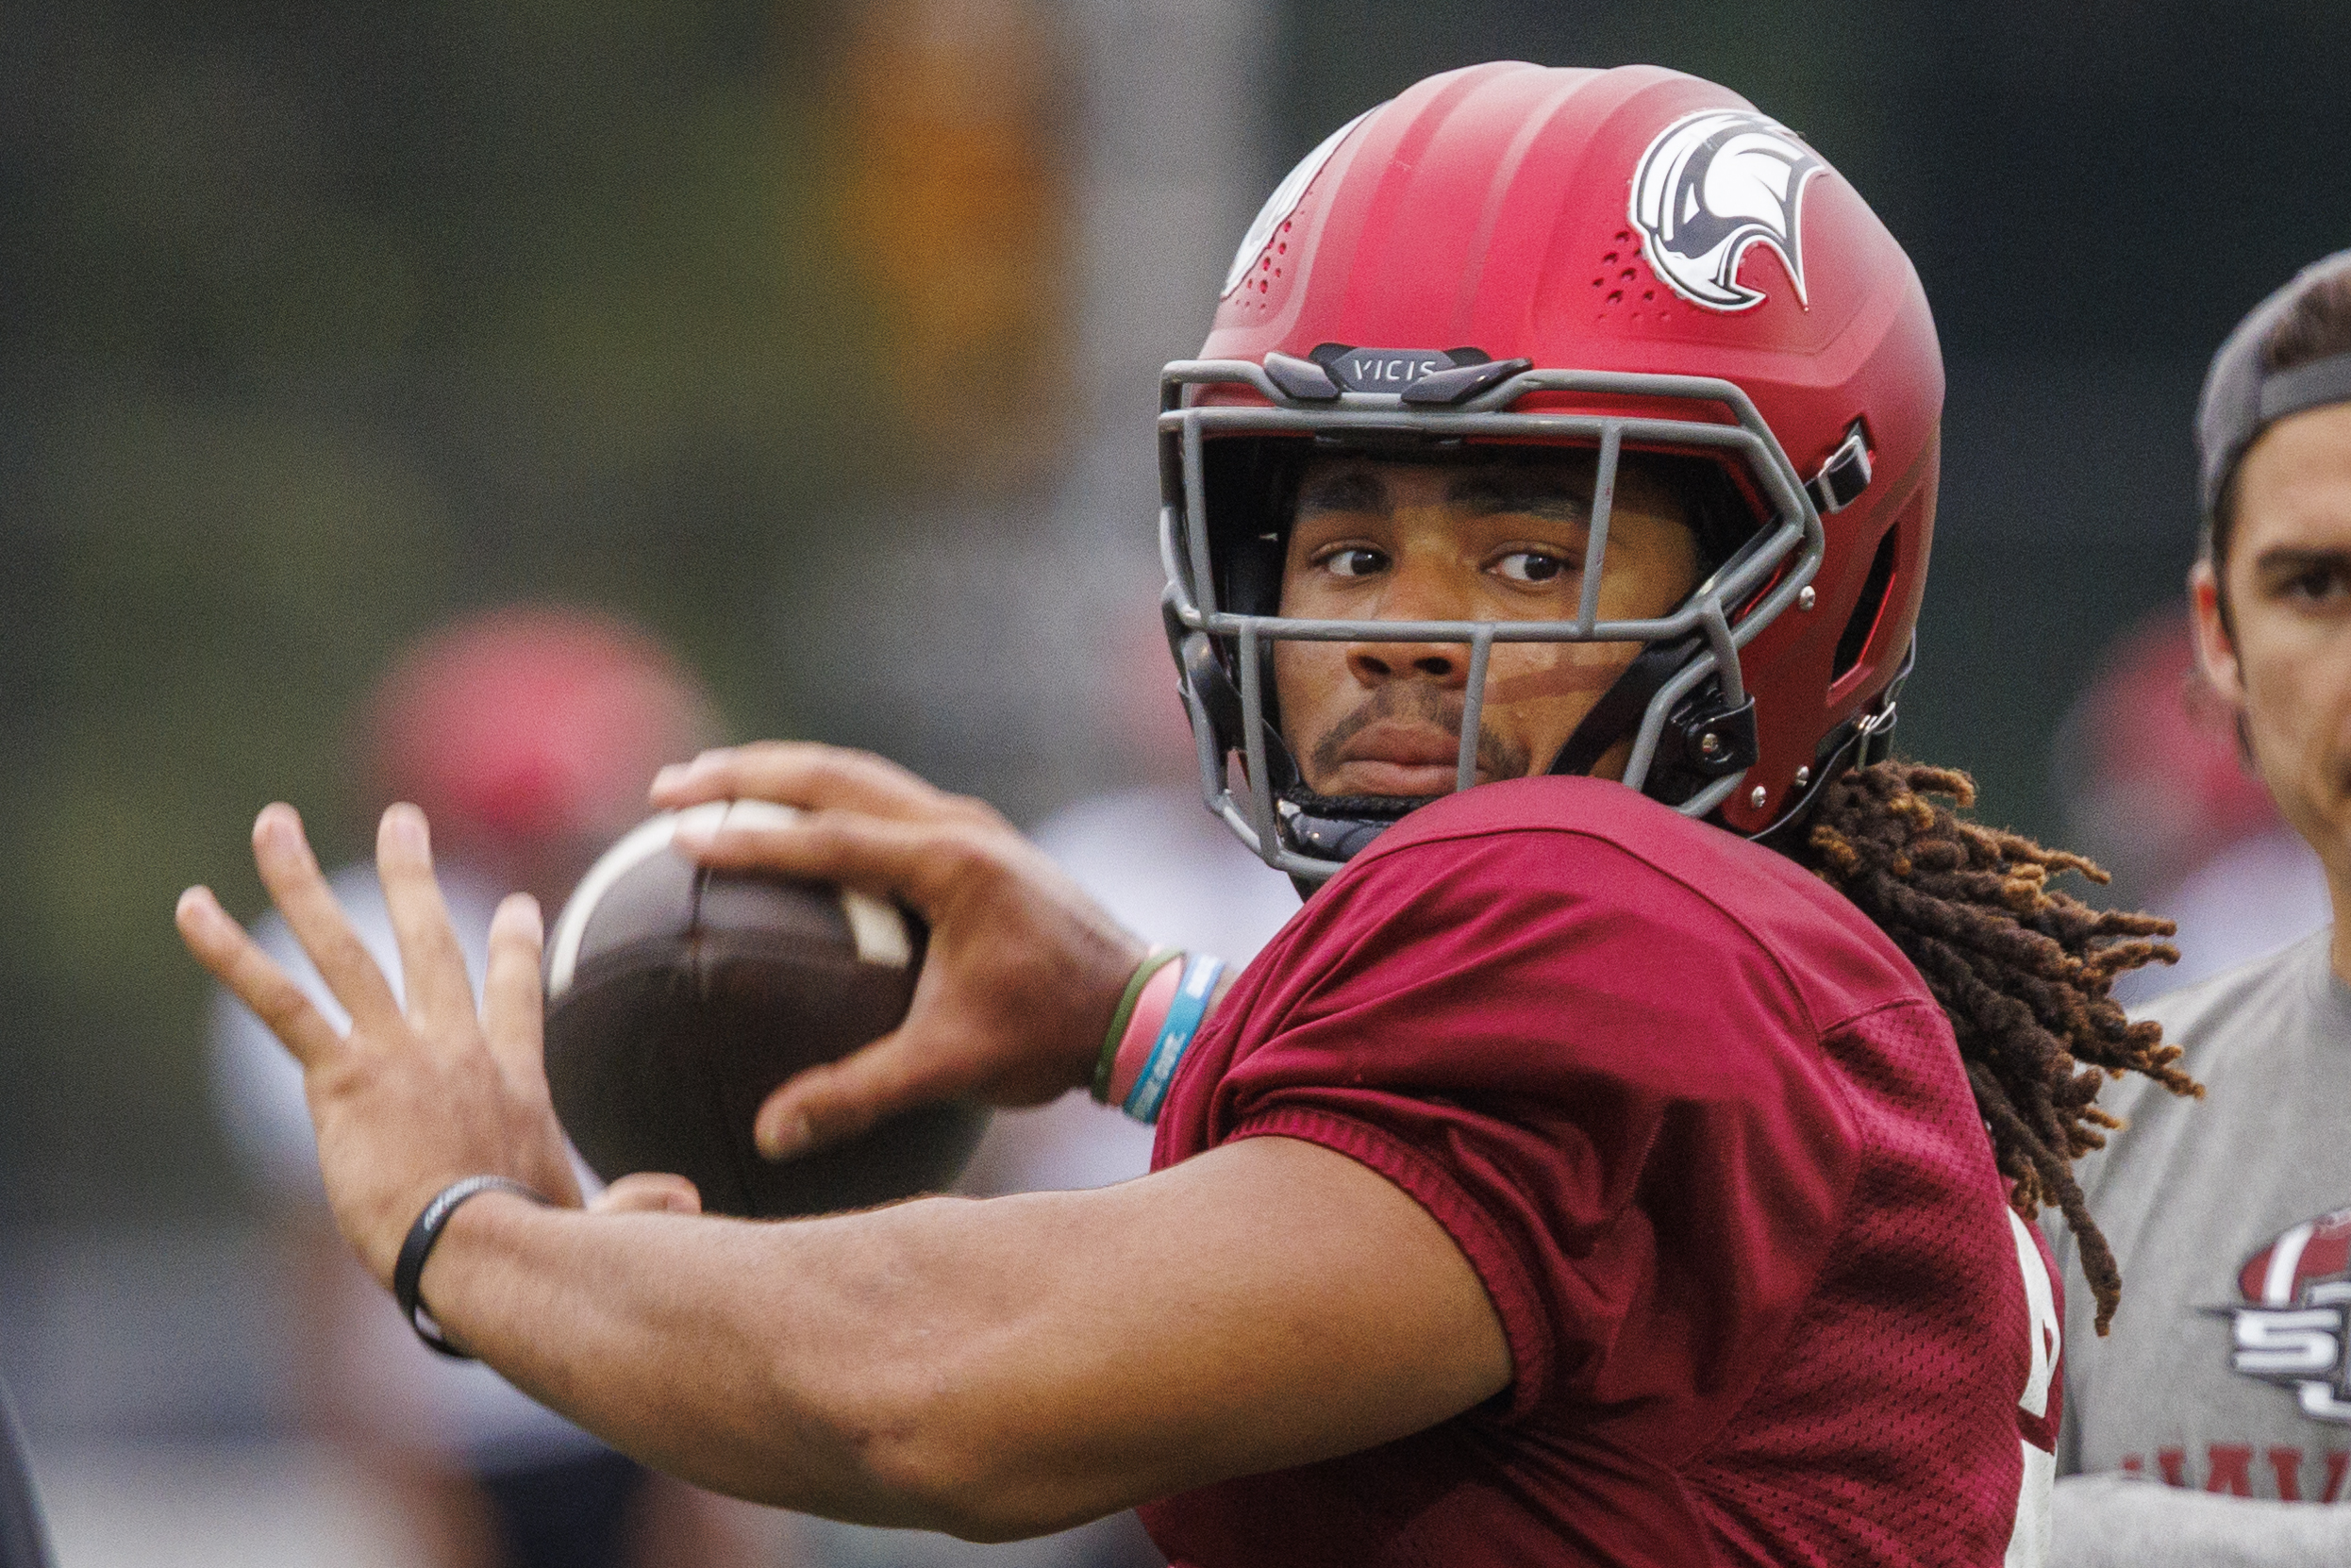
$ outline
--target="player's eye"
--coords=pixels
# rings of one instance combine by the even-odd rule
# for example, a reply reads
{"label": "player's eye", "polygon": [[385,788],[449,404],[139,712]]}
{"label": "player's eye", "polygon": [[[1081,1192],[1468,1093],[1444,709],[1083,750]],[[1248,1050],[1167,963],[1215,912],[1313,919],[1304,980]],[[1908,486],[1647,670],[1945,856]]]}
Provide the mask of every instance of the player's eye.
{"label": "player's eye", "polygon": [[1530,584],[1543,584],[1551,582],[1572,569],[1574,564],[1562,556],[1537,550],[1512,551],[1496,561],[1494,569],[1502,575],[1511,580]]}
{"label": "player's eye", "polygon": [[1331,551],[1321,558],[1319,564],[1335,575],[1349,578],[1369,576],[1388,565],[1388,558],[1381,552],[1365,546],[1344,546]]}
{"label": "player's eye", "polygon": [[2333,564],[2313,566],[2286,578],[2281,587],[2286,597],[2309,604],[2328,603],[2342,600],[2351,589],[2351,582],[2346,582],[2345,568]]}

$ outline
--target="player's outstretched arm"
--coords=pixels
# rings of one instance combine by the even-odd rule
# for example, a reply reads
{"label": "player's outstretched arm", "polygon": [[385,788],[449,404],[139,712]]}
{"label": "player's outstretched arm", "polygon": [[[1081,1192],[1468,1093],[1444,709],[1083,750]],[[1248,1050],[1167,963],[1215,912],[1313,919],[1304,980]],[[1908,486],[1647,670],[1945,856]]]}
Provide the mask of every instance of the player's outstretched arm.
{"label": "player's outstretched arm", "polygon": [[1347,1157],[1297,1141],[1263,1137],[1227,1145],[1160,1173],[1107,1189],[980,1200],[931,1198],[863,1214],[790,1223],[561,1212],[494,1193],[461,1208],[424,1275],[424,1297],[444,1328],[526,1391],[646,1462],[711,1488],[809,1512],[998,1541],[1055,1530],[1209,1481],[1323,1460],[1409,1434],[1473,1407],[1506,1386],[1511,1362],[1484,1288],[1448,1235],[1410,1196]]}
{"label": "player's outstretched arm", "polygon": [[422,1297],[445,1332],[543,1400],[628,1451],[689,1479],[792,1508],[996,1539],[1038,1533],[1197,1484],[1349,1452],[1425,1427],[1488,1398],[1508,1381],[1509,1358],[1493,1307],[1451,1237],[1413,1199],[1345,1156],[1289,1139],[1252,1139],[1109,1190],[990,1200],[928,1199],[859,1215],[777,1225],[701,1219],[683,1182],[651,1176],[617,1182],[601,1212],[580,1212],[542,1080],[538,980],[540,925],[526,899],[502,909],[478,1012],[433,880],[424,821],[410,807],[386,813],[377,859],[409,983],[405,1009],[343,919],[289,808],[271,807],[256,824],[256,859],[279,907],[354,1022],[342,1036],[202,889],[182,898],[179,926],[192,948],[301,1059],[328,1193],[345,1237],[385,1281],[409,1227],[432,1195],[468,1175],[503,1174],[548,1194],[551,1207],[493,1191],[458,1208],[422,1276]]}
{"label": "player's outstretched arm", "polygon": [[1118,926],[1044,855],[985,803],[942,792],[904,769],[869,754],[810,743],[765,742],[714,751],[662,772],[652,789],[654,804],[674,809],[717,799],[756,798],[795,807],[807,814],[794,826],[731,829],[712,839],[679,838],[677,846],[709,863],[840,882],[904,902],[929,923],[929,944],[909,1013],[897,1031],[840,1061],[809,1069],[778,1089],[758,1114],[755,1129],[762,1148],[776,1158],[854,1135],[883,1116],[929,1100],[966,1095],[1006,1105],[1040,1104],[1089,1080],[1121,992],[1146,952],[1142,942]]}

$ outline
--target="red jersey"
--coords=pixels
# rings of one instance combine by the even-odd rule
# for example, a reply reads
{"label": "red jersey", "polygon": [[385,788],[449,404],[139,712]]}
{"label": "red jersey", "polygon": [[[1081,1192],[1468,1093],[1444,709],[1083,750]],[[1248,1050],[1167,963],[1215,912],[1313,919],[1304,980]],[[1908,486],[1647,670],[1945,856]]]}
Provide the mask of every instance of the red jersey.
{"label": "red jersey", "polygon": [[1981,1564],[2037,1560],[2033,1520],[2018,1528],[2020,1493],[2046,1492],[2056,1339],[2039,1237],[2020,1244],[1947,1022],[1911,964],[1857,908],[1787,859],[1603,780],[1543,777],[1489,786],[1437,801],[1388,831],[1311,901],[1245,973],[1182,1063],[1159,1123],[1156,1166],[1252,1135],[1300,1138],[1350,1155],[1407,1191],[1448,1230],[1490,1293],[1513,1359],[1509,1388],[1479,1408],[1409,1438],[1326,1462],[1218,1483],[1142,1509],[1149,1531],[1176,1566],[1509,1564]]}

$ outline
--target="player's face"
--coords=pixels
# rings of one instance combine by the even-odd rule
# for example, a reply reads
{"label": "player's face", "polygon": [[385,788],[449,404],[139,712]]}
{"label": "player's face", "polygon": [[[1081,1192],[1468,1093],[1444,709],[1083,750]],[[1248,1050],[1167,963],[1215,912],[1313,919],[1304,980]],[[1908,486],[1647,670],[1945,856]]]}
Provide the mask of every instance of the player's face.
{"label": "player's face", "polygon": [[[1562,453],[1557,461],[1426,464],[1339,456],[1313,459],[1303,475],[1285,562],[1280,607],[1283,616],[1322,619],[1504,621],[1575,619],[1579,606],[1594,466],[1590,453]],[[1277,641],[1273,664],[1285,732],[1310,790],[1328,795],[1428,796],[1453,790],[1470,652],[1464,643],[1376,642],[1319,642]],[[1476,760],[1480,783],[1545,770],[1578,723],[1640,650],[1635,642],[1495,643],[1491,652]],[[1642,619],[1669,613],[1697,584],[1699,559],[1685,508],[1674,491],[1627,462],[1615,487],[1598,605],[1602,619]],[[1621,777],[1628,746],[1619,745],[1593,772]]]}
{"label": "player's face", "polygon": [[2351,879],[2351,406],[2334,406],[2295,414],[2273,426],[2253,444],[2238,473],[2235,528],[2224,567],[2233,638],[2220,626],[2218,584],[2202,566],[2193,583],[2200,640],[2209,672],[2243,718],[2259,771],[2285,818],[2316,848],[2339,886]]}

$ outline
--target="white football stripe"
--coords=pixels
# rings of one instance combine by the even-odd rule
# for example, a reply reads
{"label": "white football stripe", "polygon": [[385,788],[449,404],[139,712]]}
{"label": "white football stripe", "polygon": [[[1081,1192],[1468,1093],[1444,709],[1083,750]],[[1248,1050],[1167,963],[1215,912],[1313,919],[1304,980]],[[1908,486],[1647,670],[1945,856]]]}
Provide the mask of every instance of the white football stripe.
{"label": "white football stripe", "polygon": [[[843,889],[841,894],[842,909],[859,961],[901,969],[912,962],[911,941],[902,913],[891,903],[858,891]],[[788,826],[799,820],[802,812],[788,806],[758,799],[742,799],[731,802],[725,826],[752,829]]]}
{"label": "white football stripe", "polygon": [[[669,849],[679,828],[701,827],[714,834],[725,827],[761,828],[788,826],[802,816],[798,809],[774,802],[743,799],[704,803],[681,811],[658,813],[623,837],[594,863],[567,901],[551,935],[547,994],[550,1001],[565,994],[574,979],[586,926],[601,900],[623,876],[652,857]],[[842,909],[859,961],[903,970],[912,959],[911,937],[903,913],[890,902],[855,890],[842,890]]]}
{"label": "white football stripe", "polygon": [[859,891],[844,888],[842,892],[842,905],[860,961],[904,970],[912,962],[911,939],[903,914],[893,904]]}
{"label": "white football stripe", "polygon": [[1383,104],[1356,116],[1328,136],[1295,166],[1272,192],[1246,231],[1235,254],[1218,298],[1231,295],[1257,264],[1279,225],[1298,208],[1309,185],[1346,137]]}
{"label": "white football stripe", "polygon": [[557,923],[551,941],[547,993],[550,1001],[564,994],[572,984],[585,927],[604,895],[628,872],[650,858],[667,849],[680,822],[708,820],[712,828],[725,810],[725,803],[707,803],[681,813],[660,812],[628,832],[595,862],[572,894]]}

